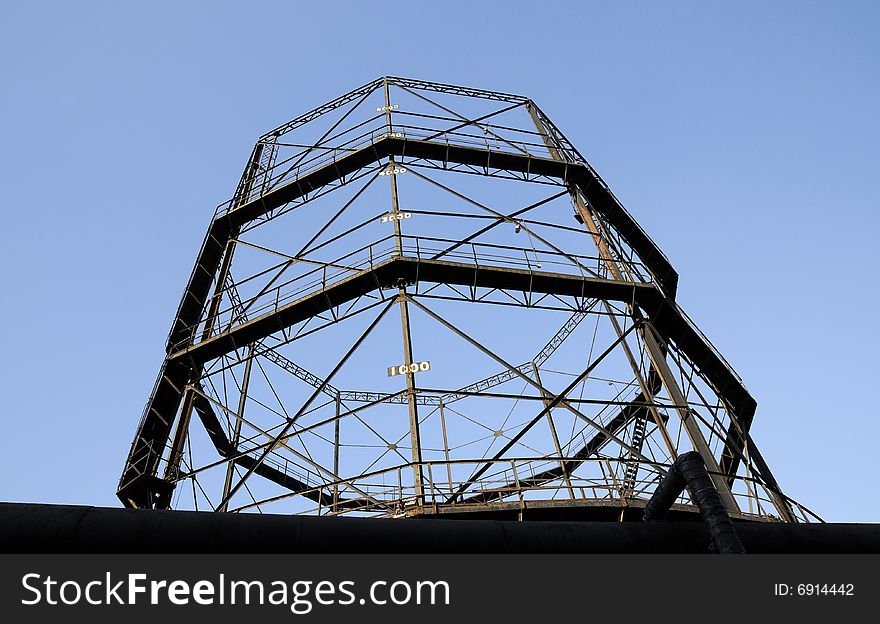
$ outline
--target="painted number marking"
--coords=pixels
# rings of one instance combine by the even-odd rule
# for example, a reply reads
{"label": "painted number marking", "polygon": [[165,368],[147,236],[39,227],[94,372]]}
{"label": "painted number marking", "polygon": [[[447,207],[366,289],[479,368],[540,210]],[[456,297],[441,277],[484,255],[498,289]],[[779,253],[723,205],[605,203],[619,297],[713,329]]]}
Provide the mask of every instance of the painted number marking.
{"label": "painted number marking", "polygon": [[384,223],[398,221],[404,219],[409,219],[412,217],[412,213],[407,212],[397,213],[388,213],[382,216],[381,221]]}
{"label": "painted number marking", "polygon": [[396,174],[402,174],[407,172],[407,169],[400,167],[395,167],[390,169],[379,172],[379,176],[384,176]]}
{"label": "painted number marking", "polygon": [[423,361],[410,364],[409,365],[403,364],[386,368],[389,377],[398,375],[402,375],[410,373],[423,372],[429,371],[431,366],[429,361]]}

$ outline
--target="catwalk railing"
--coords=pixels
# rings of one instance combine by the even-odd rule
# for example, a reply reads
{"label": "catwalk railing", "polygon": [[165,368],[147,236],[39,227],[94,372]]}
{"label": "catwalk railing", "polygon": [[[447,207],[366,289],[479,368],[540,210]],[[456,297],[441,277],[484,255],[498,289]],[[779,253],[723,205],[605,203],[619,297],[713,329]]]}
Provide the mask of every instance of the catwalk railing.
{"label": "catwalk railing", "polygon": [[[190,327],[191,333],[203,340],[228,331],[244,320],[244,313],[250,319],[277,312],[282,307],[299,298],[321,291],[351,276],[367,271],[388,260],[399,257],[421,260],[441,260],[474,266],[478,268],[482,266],[531,272],[553,273],[605,279],[612,279],[607,265],[600,257],[537,249],[532,247],[515,247],[489,243],[463,242],[452,239],[420,236],[397,236],[391,234],[330,261],[325,262],[305,257],[291,257],[272,266],[220,290],[217,295],[226,295],[227,304],[220,309],[215,316],[202,319],[200,325],[207,323],[213,330],[206,336]],[[259,281],[276,272],[282,273],[297,265],[314,267],[269,288],[259,286]],[[639,277],[645,283],[649,283],[648,272],[641,263],[627,261],[619,263],[627,267],[629,274]],[[241,291],[251,286],[258,291],[254,296],[239,298]],[[189,346],[189,341],[183,341],[174,348]]]}
{"label": "catwalk railing", "polygon": [[[390,127],[383,121],[385,115],[377,115],[367,121],[343,131],[315,145],[307,145],[288,143],[267,143],[263,149],[278,150],[285,148],[298,150],[267,168],[261,167],[252,183],[241,195],[221,204],[215,211],[215,216],[225,214],[239,205],[258,199],[270,191],[301,178],[310,172],[332,164],[341,158],[364,148],[382,139],[389,137],[436,142],[467,147],[477,147],[496,152],[503,152],[540,158],[552,158],[539,132],[485,124],[474,130],[467,127],[453,130],[438,126],[393,123]],[[569,162],[584,164],[573,154],[568,154]],[[495,134],[495,130],[510,134],[500,136]],[[453,122],[458,120],[437,117],[445,121]]]}
{"label": "catwalk railing", "polygon": [[[489,506],[550,504],[554,502],[568,505],[587,504],[591,501],[615,501],[618,506],[638,506],[650,497],[660,478],[669,468],[670,464],[640,461],[638,477],[625,486],[623,476],[629,459],[605,457],[580,458],[545,456],[495,459],[475,459],[411,462],[375,470],[350,479],[327,480],[318,470],[311,470],[282,458],[267,458],[265,463],[304,484],[301,489],[241,504],[229,511],[242,512],[259,507],[266,511],[268,505],[297,497],[301,500],[335,501],[332,505],[320,503],[299,512],[326,515],[348,514],[394,516],[461,511]],[[748,476],[737,476],[733,484],[734,495],[742,511],[737,517],[746,520],[776,521],[774,503],[764,484]],[[574,461],[584,465],[579,472],[549,483],[539,477],[547,468]],[[822,521],[815,513],[789,498],[799,522]],[[477,479],[460,476],[488,464],[491,469]],[[421,501],[411,477],[417,466],[422,479]],[[465,496],[457,501],[454,493],[464,484],[468,484]],[[691,506],[686,492],[677,499],[677,505]],[[178,482],[197,475],[199,470],[179,474]]]}

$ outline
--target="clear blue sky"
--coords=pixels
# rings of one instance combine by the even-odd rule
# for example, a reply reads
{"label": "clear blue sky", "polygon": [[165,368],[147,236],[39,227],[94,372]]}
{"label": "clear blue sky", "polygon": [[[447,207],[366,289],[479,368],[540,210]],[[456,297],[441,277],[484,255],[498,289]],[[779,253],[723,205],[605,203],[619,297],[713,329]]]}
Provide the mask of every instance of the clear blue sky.
{"label": "clear blue sky", "polygon": [[257,135],[372,78],[387,74],[508,91],[531,96],[582,151],[680,271],[680,303],[737,369],[760,404],[753,433],[785,491],[829,520],[880,521],[877,492],[878,334],[871,319],[877,310],[878,148],[880,141],[880,7],[872,2],[406,2],[250,2],[5,2],[0,30],[0,180],[3,189],[2,300],[0,500],[117,505],[114,490],[135,428],[163,354],[164,338],[214,206],[230,196]]}

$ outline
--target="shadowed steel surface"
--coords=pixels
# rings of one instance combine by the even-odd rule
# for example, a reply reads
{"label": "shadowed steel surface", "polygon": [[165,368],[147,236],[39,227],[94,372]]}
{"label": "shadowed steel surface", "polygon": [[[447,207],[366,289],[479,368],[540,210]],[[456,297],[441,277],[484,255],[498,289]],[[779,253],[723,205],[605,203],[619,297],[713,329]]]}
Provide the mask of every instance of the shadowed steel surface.
{"label": "shadowed steel surface", "polygon": [[[299,516],[219,514],[65,506],[0,503],[0,551],[7,553],[97,553],[212,552],[237,553],[381,553],[386,552],[471,553],[705,553],[710,539],[702,522],[680,520],[661,523],[510,521],[341,518],[327,519]],[[813,524],[771,523],[744,523],[736,527],[749,553],[880,553],[880,526],[872,524],[817,523]]]}

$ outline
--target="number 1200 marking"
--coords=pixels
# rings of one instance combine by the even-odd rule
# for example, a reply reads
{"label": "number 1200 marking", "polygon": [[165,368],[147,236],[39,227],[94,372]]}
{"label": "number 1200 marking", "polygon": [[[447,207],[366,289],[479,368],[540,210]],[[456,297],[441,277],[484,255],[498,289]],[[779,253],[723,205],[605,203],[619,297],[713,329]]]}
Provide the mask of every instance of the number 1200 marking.
{"label": "number 1200 marking", "polygon": [[410,373],[423,372],[430,370],[430,362],[426,361],[414,363],[408,365],[404,364],[396,366],[388,367],[387,372],[389,377],[398,375],[402,375]]}

